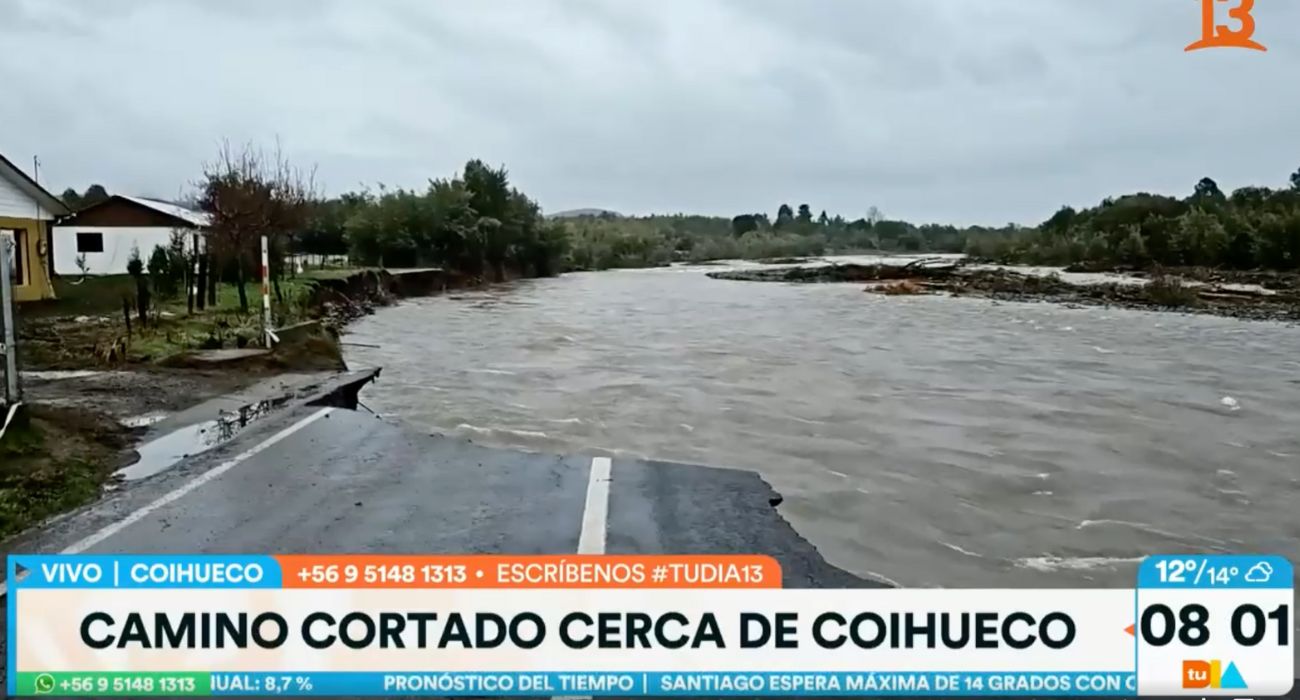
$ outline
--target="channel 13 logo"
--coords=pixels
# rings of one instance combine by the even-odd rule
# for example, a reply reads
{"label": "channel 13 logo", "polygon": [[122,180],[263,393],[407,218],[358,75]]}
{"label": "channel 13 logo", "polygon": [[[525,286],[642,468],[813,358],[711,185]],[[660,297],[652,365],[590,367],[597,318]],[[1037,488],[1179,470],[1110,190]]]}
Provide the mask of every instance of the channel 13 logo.
{"label": "channel 13 logo", "polygon": [[[1267,51],[1266,47],[1252,39],[1256,26],[1253,11],[1255,0],[1201,0],[1202,10],[1202,34],[1201,38],[1185,47],[1184,51],[1194,51],[1209,48],[1243,48],[1261,51]],[[1216,9],[1222,5],[1227,11],[1228,18],[1236,21],[1237,27],[1226,24],[1219,24],[1216,18]]]}
{"label": "channel 13 logo", "polygon": [[1229,661],[1225,669],[1220,660],[1207,661],[1203,660],[1184,660],[1182,666],[1182,689],[1246,689],[1248,686],[1235,663]]}

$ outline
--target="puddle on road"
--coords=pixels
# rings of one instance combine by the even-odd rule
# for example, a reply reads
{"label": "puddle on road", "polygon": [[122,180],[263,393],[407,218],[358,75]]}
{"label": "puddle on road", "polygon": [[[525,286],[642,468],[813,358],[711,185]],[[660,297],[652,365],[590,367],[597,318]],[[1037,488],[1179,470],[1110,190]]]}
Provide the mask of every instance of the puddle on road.
{"label": "puddle on road", "polygon": [[250,424],[268,415],[271,411],[287,402],[288,396],[273,400],[263,401],[244,406],[235,411],[221,412],[218,418],[184,427],[143,444],[135,449],[141,457],[137,462],[118,471],[115,475],[127,481],[142,479],[159,473],[175,465],[184,458],[200,454],[230,440]]}

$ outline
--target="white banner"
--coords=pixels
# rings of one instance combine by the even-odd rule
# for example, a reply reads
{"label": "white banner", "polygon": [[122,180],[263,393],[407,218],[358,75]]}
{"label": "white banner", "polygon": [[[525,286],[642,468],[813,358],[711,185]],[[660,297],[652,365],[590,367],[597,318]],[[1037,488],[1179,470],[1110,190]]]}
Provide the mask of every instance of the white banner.
{"label": "white banner", "polygon": [[79,589],[23,589],[16,602],[19,623],[12,641],[21,671],[520,671],[968,671],[1133,672],[1135,645],[1127,627],[1133,623],[1133,590],[386,590],[318,589],[101,590]]}

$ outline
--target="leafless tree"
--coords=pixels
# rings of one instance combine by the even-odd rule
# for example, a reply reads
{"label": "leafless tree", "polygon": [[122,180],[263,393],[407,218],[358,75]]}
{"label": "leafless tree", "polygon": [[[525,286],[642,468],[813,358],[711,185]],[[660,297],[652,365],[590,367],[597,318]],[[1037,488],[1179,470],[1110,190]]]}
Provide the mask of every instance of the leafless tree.
{"label": "leafless tree", "polygon": [[[248,143],[237,150],[225,141],[214,161],[205,164],[203,180],[200,184],[199,206],[211,215],[209,234],[212,252],[219,261],[234,266],[241,311],[247,312],[249,308],[246,285],[249,272],[260,267],[260,237],[269,236],[279,261],[294,237],[306,222],[310,206],[316,196],[314,169],[307,173],[292,165],[284,155],[278,143],[270,155]],[[279,264],[272,266],[278,295],[278,270],[284,266]]]}

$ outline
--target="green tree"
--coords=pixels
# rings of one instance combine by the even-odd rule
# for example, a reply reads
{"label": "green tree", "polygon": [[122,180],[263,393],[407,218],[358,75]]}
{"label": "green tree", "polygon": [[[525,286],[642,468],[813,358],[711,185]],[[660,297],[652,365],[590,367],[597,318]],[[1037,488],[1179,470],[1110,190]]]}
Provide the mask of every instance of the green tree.
{"label": "green tree", "polygon": [[82,208],[82,198],[75,188],[68,187],[60,196],[60,200],[72,211],[76,211]]}
{"label": "green tree", "polygon": [[788,204],[782,203],[779,208],[773,228],[779,230],[786,229],[790,227],[794,220],[794,215],[793,211]]}
{"label": "green tree", "polygon": [[1087,260],[1099,262],[1112,262],[1113,258],[1110,246],[1106,237],[1098,232],[1090,232],[1086,240],[1084,254]]}
{"label": "green tree", "polygon": [[1192,199],[1196,202],[1203,205],[1218,204],[1223,202],[1227,199],[1215,181],[1208,177],[1204,177],[1195,186]]}
{"label": "green tree", "polygon": [[184,272],[184,260],[173,261],[168,247],[157,245],[152,252],[147,264],[149,279],[159,298],[166,299],[174,298],[178,293],[181,279]]}
{"label": "green tree", "polygon": [[1259,260],[1267,267],[1285,270],[1300,268],[1300,210],[1285,215],[1265,214],[1258,223],[1259,248]]}
{"label": "green tree", "polygon": [[1234,190],[1229,199],[1230,203],[1238,209],[1260,209],[1264,208],[1272,196],[1272,192],[1269,188],[1263,187],[1248,186]]}
{"label": "green tree", "polygon": [[98,184],[91,184],[82,196],[80,204],[82,208],[92,206],[110,198],[109,194],[103,186]]}
{"label": "green tree", "polygon": [[1040,229],[1046,232],[1056,234],[1063,234],[1069,229],[1077,215],[1077,211],[1072,207],[1067,205],[1062,207],[1046,221],[1041,224]]}
{"label": "green tree", "polygon": [[1258,260],[1258,236],[1253,224],[1242,215],[1234,212],[1228,215],[1222,220],[1227,235],[1227,243],[1223,256],[1223,262],[1230,267],[1238,269],[1248,269],[1254,267]]}
{"label": "green tree", "polygon": [[1178,231],[1174,241],[1173,248],[1181,264],[1210,266],[1218,264],[1222,259],[1228,247],[1229,241],[1225,227],[1214,215],[1203,209],[1197,207],[1180,217]]}
{"label": "green tree", "polygon": [[145,275],[145,265],[141,258],[138,247],[133,246],[126,266],[128,274],[134,279],[136,287],[136,306],[138,319],[142,328],[147,325],[150,305],[150,293],[147,279]]}
{"label": "green tree", "polygon": [[798,213],[796,218],[799,223],[804,225],[811,224],[813,220],[813,216],[809,205],[807,203],[799,205]]}
{"label": "green tree", "polygon": [[734,236],[739,237],[749,232],[759,230],[759,223],[757,217],[752,214],[744,214],[733,217],[732,222],[732,232]]}
{"label": "green tree", "polygon": [[1136,267],[1144,267],[1151,261],[1146,248],[1145,242],[1142,236],[1140,226],[1131,225],[1126,236],[1121,240],[1116,250],[1116,258],[1122,263]]}

